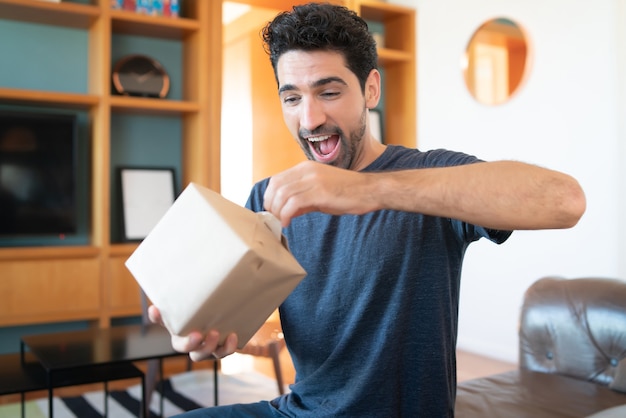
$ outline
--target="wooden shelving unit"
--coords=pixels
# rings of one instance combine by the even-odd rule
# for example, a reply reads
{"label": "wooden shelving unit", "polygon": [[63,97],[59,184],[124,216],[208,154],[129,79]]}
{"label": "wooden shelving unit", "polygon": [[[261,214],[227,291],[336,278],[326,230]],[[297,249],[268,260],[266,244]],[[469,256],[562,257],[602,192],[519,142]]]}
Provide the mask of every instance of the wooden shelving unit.
{"label": "wooden shelving unit", "polygon": [[[183,152],[183,183],[193,181],[219,190],[219,130],[221,90],[221,31],[213,28],[221,26],[221,1],[186,0],[180,18],[147,16],[120,10],[110,10],[110,0],[94,0],[92,4],[81,4],[68,1],[56,3],[33,0],[0,0],[0,17],[4,19],[85,30],[89,40],[88,62],[89,80],[88,91],[84,93],[69,93],[53,91],[18,89],[0,85],[0,103],[84,110],[89,114],[91,143],[90,232],[88,245],[64,247],[20,247],[0,249],[0,326],[72,320],[91,320],[107,327],[113,317],[136,315],[139,311],[139,289],[123,264],[137,245],[111,243],[111,119],[114,114],[166,115],[180,117],[182,128],[180,136]],[[182,47],[183,91],[181,100],[123,97],[111,93],[110,70],[112,66],[112,38],[116,35],[130,35],[181,42]]]}
{"label": "wooden shelving unit", "polygon": [[383,85],[383,98],[385,106],[383,126],[385,143],[415,147],[417,138],[416,109],[416,79],[415,10],[375,0],[354,0],[354,8],[364,19],[381,23],[384,28],[384,48],[379,49],[379,63],[385,73],[385,85]]}
{"label": "wooden shelving unit", "polygon": [[[0,0],[0,19],[79,29],[88,34],[88,87],[85,93],[32,90],[0,86],[0,104],[14,104],[83,110],[89,115],[91,149],[90,154],[89,243],[85,246],[0,248],[0,327],[61,321],[88,320],[107,327],[113,318],[140,314],[139,288],[123,264],[137,244],[111,242],[111,145],[111,123],[113,115],[165,115],[180,118],[182,129],[180,136],[182,152],[182,185],[193,181],[219,191],[220,185],[220,136],[222,73],[222,2],[214,0],[185,0],[180,18],[157,17],[110,9],[110,0],[92,0],[92,5],[64,1],[57,3],[35,0]],[[367,19],[383,22],[387,44],[380,51],[380,61],[386,72],[384,134],[386,142],[415,146],[416,129],[415,112],[415,14],[413,10],[373,0],[336,1],[352,8]],[[182,99],[156,99],[118,96],[111,93],[112,38],[118,34],[169,40],[182,43]],[[252,5],[286,7],[290,1],[241,0]]]}

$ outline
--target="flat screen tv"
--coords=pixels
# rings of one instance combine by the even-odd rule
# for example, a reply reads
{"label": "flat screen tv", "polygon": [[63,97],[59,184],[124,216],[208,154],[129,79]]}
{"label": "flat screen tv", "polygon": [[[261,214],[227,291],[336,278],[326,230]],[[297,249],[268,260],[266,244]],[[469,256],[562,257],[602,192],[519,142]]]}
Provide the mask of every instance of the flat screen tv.
{"label": "flat screen tv", "polygon": [[0,238],[56,236],[62,238],[67,234],[74,234],[77,229],[76,184],[76,167],[77,125],[75,115],[29,112],[19,112],[0,110]]}

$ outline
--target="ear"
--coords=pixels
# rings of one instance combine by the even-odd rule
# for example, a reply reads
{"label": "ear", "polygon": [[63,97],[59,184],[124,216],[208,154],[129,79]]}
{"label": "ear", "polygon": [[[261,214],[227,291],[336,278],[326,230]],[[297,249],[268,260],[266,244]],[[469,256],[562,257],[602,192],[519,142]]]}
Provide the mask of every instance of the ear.
{"label": "ear", "polygon": [[369,109],[375,108],[378,104],[380,99],[381,89],[381,77],[379,71],[376,69],[372,69],[366,80],[364,92],[365,98],[365,107]]}

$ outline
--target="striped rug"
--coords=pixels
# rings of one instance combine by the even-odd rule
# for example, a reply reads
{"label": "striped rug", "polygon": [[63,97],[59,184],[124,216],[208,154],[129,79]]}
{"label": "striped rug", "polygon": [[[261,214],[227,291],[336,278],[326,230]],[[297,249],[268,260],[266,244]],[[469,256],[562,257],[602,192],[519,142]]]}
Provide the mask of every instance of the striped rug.
{"label": "striped rug", "polygon": [[[201,369],[175,375],[165,382],[164,399],[164,416],[170,417],[188,410],[214,405],[213,392],[213,370]],[[272,399],[278,396],[278,389],[275,380],[254,371],[248,371],[237,374],[220,374],[218,384],[218,401],[220,405],[239,403],[247,403]],[[104,397],[102,391],[84,393],[83,397],[53,398],[54,418],[102,418],[104,414]],[[111,391],[108,402],[108,416],[112,418],[128,418],[139,417],[141,394],[140,384],[136,384],[123,391]],[[48,400],[44,398],[26,403],[27,418],[46,418],[48,414]],[[157,417],[160,410],[160,393],[154,392],[150,407],[150,417]],[[0,409],[0,418],[4,416],[2,410],[15,412],[15,417],[19,417],[19,406],[9,405]]]}

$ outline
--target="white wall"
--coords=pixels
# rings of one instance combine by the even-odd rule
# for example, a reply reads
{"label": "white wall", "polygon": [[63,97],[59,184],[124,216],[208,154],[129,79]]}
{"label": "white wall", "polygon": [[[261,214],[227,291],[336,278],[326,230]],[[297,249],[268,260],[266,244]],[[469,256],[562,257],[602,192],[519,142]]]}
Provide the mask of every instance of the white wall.
{"label": "white wall", "polygon": [[[616,53],[617,81],[616,85],[617,95],[617,101],[616,112],[618,123],[618,139],[619,147],[617,152],[622,162],[626,156],[626,1],[615,0],[615,16],[613,24],[616,28],[616,36],[617,40],[615,49]],[[626,168],[622,166],[621,170],[618,174],[621,181],[619,184],[619,202],[620,214],[624,214],[626,207]],[[626,246],[626,217],[620,216],[617,223],[620,239],[620,248],[623,250]],[[619,270],[623,278],[626,271],[626,257],[619,257],[620,263]]]}
{"label": "white wall", "polygon": [[[517,159],[568,172],[580,181],[587,194],[588,209],[580,223],[573,230],[517,232],[502,246],[480,241],[468,250],[463,274],[458,347],[510,361],[517,361],[517,328],[519,309],[524,290],[536,279],[546,275],[573,277],[594,275],[626,278],[626,190],[626,165],[619,163],[626,158],[626,0],[550,0],[525,2],[517,0],[387,0],[417,9],[418,143],[422,150],[442,147],[472,153],[484,159]],[[495,17],[508,17],[521,25],[530,37],[531,68],[527,82],[510,102],[498,107],[487,107],[476,103],[465,90],[460,66],[461,56],[473,32],[485,21]],[[249,186],[243,187],[240,182],[250,183],[251,173],[241,174],[241,163],[227,165],[222,169],[236,171],[222,177],[236,183],[222,186],[227,190],[245,190],[245,194],[228,196],[243,205]],[[246,135],[236,131],[228,135],[234,153],[242,153],[235,140]],[[251,127],[225,121],[222,125],[246,130]],[[242,109],[237,107],[233,114],[240,122]]]}
{"label": "white wall", "polygon": [[[545,275],[626,277],[625,246],[626,221],[621,220],[626,208],[625,180],[626,170],[621,163],[626,155],[626,59],[626,3],[621,0],[548,0],[527,2],[516,0],[390,0],[390,2],[417,8],[418,88],[418,145],[423,150],[442,147],[474,154],[486,160],[513,159],[534,163],[570,173],[578,179],[585,190],[588,201],[587,213],[574,229],[561,231],[517,232],[502,246],[480,241],[468,250],[463,274],[458,347],[510,361],[517,361],[517,328],[519,309],[524,290],[536,279]],[[498,107],[488,107],[476,103],[465,90],[460,65],[461,56],[475,29],[487,20],[496,17],[507,17],[522,25],[530,39],[531,68],[527,82],[509,103]]]}
{"label": "white wall", "polygon": [[[221,194],[226,198],[242,206],[246,203],[252,184],[253,161],[252,134],[252,110],[250,65],[240,64],[250,56],[249,51],[250,46],[246,38],[233,41],[224,47],[223,60],[223,83],[221,125]],[[227,8],[229,12],[233,9]]]}

